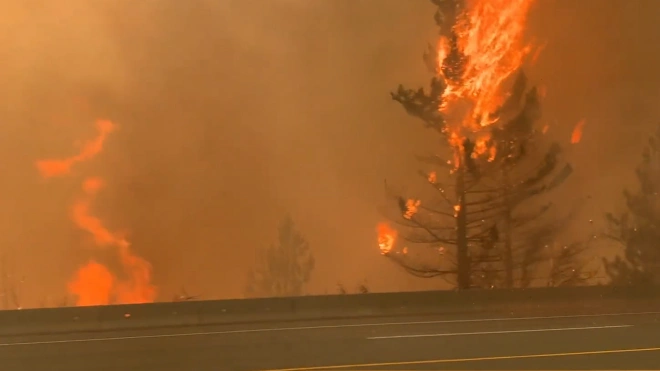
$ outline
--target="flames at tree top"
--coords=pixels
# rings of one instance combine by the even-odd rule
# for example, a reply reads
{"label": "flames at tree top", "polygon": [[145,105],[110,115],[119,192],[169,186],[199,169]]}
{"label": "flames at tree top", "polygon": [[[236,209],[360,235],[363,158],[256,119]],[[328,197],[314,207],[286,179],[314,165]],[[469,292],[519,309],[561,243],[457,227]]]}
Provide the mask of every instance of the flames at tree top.
{"label": "flames at tree top", "polygon": [[[463,11],[458,16],[452,30],[453,40],[444,36],[439,39],[436,71],[447,85],[442,96],[440,110],[446,119],[446,129],[450,144],[460,152],[464,141],[471,132],[475,135],[475,147],[471,156],[488,155],[489,160],[494,160],[496,148],[489,144],[490,134],[485,128],[498,122],[497,111],[507,97],[503,90],[503,84],[522,64],[526,56],[533,50],[531,46],[523,43],[524,27],[533,0],[467,0]],[[461,156],[459,152],[454,156],[455,166],[459,166]],[[458,61],[448,59],[453,55],[460,56]]]}
{"label": "flames at tree top", "polygon": [[[79,269],[67,286],[69,293],[75,296],[77,305],[104,305],[113,303],[128,304],[152,302],[157,294],[155,288],[151,283],[151,265],[147,261],[133,253],[127,240],[118,234],[112,232],[105,227],[103,221],[92,213],[91,208],[93,200],[104,184],[103,180],[98,177],[88,177],[82,181],[82,194],[73,205],[71,209],[71,218],[77,227],[91,235],[96,246],[100,248],[112,248],[118,257],[119,263],[123,269],[121,278],[116,277],[108,267],[94,260],[90,261]],[[78,154],[68,158],[43,160],[37,162],[36,166],[42,176],[46,178],[69,175],[74,165],[91,159],[102,152],[106,139],[115,129],[115,125],[111,122],[106,120],[99,120],[96,124],[98,134],[96,138],[86,143]]]}
{"label": "flames at tree top", "polygon": [[[465,155],[463,146],[465,139],[471,139],[475,147],[469,155],[474,158],[485,155],[490,162],[496,157],[496,147],[490,143],[491,136],[488,127],[497,124],[499,119],[496,113],[507,97],[503,84],[513,73],[519,69],[527,56],[535,50],[532,46],[524,43],[524,30],[528,14],[534,0],[466,0],[455,20],[450,37],[442,36],[438,41],[435,72],[446,84],[438,109],[445,119],[446,124],[443,129],[454,152],[453,164],[455,169],[461,166],[460,161]],[[379,228],[379,241],[381,252],[389,252],[394,242],[394,237],[388,244],[389,248],[383,249],[382,241],[386,241],[396,234],[388,233],[389,229]],[[407,215],[415,212],[411,208],[407,207]]]}

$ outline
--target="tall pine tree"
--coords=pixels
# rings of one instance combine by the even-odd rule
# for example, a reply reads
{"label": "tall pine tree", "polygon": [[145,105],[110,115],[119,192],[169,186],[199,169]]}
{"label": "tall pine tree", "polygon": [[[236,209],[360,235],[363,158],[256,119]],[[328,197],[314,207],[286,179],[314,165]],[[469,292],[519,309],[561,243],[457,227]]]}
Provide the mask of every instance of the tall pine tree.
{"label": "tall pine tree", "polygon": [[603,259],[606,272],[614,285],[639,285],[660,284],[660,208],[660,135],[660,125],[655,133],[648,141],[642,152],[642,160],[635,171],[639,187],[634,191],[624,190],[624,195],[627,211],[617,215],[610,213],[606,215],[609,228],[607,236],[621,244],[624,249],[624,258],[617,257],[613,260]]}
{"label": "tall pine tree", "polygon": [[[528,89],[526,76],[521,71],[513,83],[508,99],[489,115],[489,119],[498,122],[477,133],[470,133],[457,141],[455,132],[449,129],[451,119],[445,116],[439,108],[445,104],[445,90],[461,83],[467,60],[459,48],[457,35],[452,27],[447,27],[448,21],[455,22],[457,15],[461,14],[461,3],[449,0],[432,0],[438,7],[436,21],[449,45],[449,51],[441,63],[437,58],[438,52],[430,47],[424,58],[434,74],[429,89],[408,89],[401,86],[392,94],[392,98],[401,104],[410,115],[419,119],[443,138],[445,155],[418,156],[419,161],[433,170],[420,172],[436,192],[435,197],[422,200],[391,193],[392,197],[396,199],[403,218],[396,221],[400,228],[399,237],[411,245],[402,250],[386,254],[414,275],[425,277],[443,276],[451,279],[458,289],[477,287],[513,287],[517,283],[524,286],[531,282],[532,271],[541,263],[548,261],[547,245],[556,238],[562,223],[548,215],[549,203],[537,207],[539,198],[563,183],[573,171],[569,164],[562,163],[560,147],[556,144],[547,145],[537,125],[540,117],[539,95],[535,88]],[[486,130],[488,142],[479,141]]]}
{"label": "tall pine tree", "polygon": [[314,257],[307,241],[297,229],[291,217],[287,216],[279,226],[277,243],[259,252],[257,264],[249,273],[246,291],[246,297],[258,297],[299,296],[304,294],[304,287],[310,279],[315,265]]}

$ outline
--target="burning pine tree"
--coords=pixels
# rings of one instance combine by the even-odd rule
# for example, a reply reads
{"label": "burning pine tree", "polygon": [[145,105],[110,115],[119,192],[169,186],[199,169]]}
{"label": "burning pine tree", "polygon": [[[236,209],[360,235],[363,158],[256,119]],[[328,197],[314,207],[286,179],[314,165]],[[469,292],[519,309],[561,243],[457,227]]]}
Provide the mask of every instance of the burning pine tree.
{"label": "burning pine tree", "polygon": [[[442,31],[437,48],[431,48],[424,58],[434,74],[428,91],[407,89],[401,86],[392,95],[407,111],[443,137],[446,158],[439,156],[421,156],[420,161],[434,167],[435,171],[421,172],[438,196],[428,201],[391,195],[397,199],[402,216],[400,238],[414,245],[434,248],[424,250],[420,259],[412,258],[408,247],[398,250],[392,249],[398,234],[384,225],[379,226],[379,243],[383,254],[389,256],[411,273],[423,277],[454,276],[457,289],[500,286],[513,287],[515,280],[526,286],[531,283],[531,273],[538,264],[547,260],[548,247],[563,224],[542,219],[550,208],[550,203],[536,209],[529,203],[561,184],[573,172],[569,164],[561,165],[559,145],[545,146],[536,125],[540,117],[539,93],[536,88],[528,89],[526,76],[519,71],[523,61],[533,50],[522,42],[524,25],[532,0],[474,0],[461,3],[455,0],[432,0],[438,7],[436,22]],[[512,79],[514,83],[508,93],[504,88]],[[569,247],[571,252],[583,249],[581,245]]]}

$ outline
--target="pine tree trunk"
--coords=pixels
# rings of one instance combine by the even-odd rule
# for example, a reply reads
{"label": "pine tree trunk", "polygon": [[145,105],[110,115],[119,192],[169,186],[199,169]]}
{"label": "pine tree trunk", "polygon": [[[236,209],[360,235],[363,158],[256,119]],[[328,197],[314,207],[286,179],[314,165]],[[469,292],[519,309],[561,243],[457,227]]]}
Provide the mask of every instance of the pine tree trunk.
{"label": "pine tree trunk", "polygon": [[471,265],[468,248],[467,231],[467,216],[465,190],[465,166],[461,165],[457,170],[456,189],[456,197],[458,201],[458,208],[456,217],[457,237],[457,265],[458,269],[457,280],[457,288],[460,290],[468,290],[471,286]]}
{"label": "pine tree trunk", "polygon": [[512,226],[511,205],[508,173],[506,169],[504,171],[504,176],[505,192],[503,201],[505,202],[503,220],[505,236],[504,245],[504,261],[505,279],[504,286],[507,288],[513,288],[514,284],[514,263],[513,265]]}

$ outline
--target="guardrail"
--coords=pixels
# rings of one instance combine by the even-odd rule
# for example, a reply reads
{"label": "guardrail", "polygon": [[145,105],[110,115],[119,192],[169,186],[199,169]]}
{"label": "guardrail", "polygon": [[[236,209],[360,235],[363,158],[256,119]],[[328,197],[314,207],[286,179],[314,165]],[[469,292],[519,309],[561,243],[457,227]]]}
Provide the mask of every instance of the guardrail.
{"label": "guardrail", "polygon": [[619,311],[631,312],[636,311],[660,310],[660,287],[637,288],[623,287],[596,286],[590,287],[556,288],[540,288],[517,290],[434,291],[395,293],[373,293],[367,294],[231,300],[175,302],[134,305],[121,305],[0,311],[0,335],[24,335],[28,334],[103,331],[146,328],[249,323],[280,321],[373,317],[485,313],[515,315],[572,314]]}

